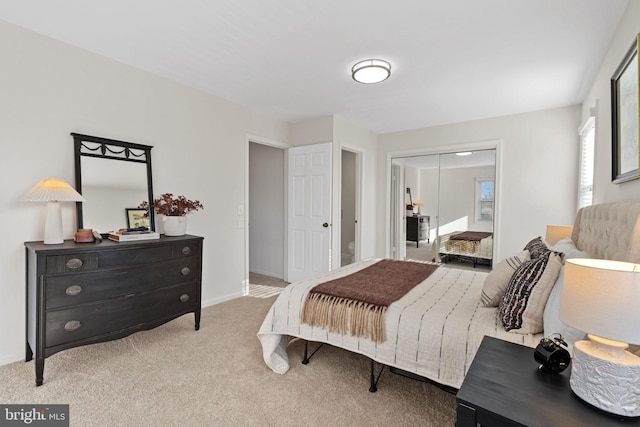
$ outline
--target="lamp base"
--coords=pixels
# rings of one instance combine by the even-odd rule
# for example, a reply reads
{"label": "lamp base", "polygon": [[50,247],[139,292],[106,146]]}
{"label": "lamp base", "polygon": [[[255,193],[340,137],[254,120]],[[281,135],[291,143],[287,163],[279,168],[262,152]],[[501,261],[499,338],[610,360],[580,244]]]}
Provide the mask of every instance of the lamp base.
{"label": "lamp base", "polygon": [[[619,343],[617,351],[611,351],[611,347],[601,347],[598,337],[588,337],[592,340],[577,341],[574,345],[574,352],[570,382],[571,388],[575,395],[587,403],[605,412],[626,417],[640,417],[640,358],[624,350],[627,344]],[[622,346],[622,351],[618,350]]]}
{"label": "lamp base", "polygon": [[51,201],[47,203],[45,229],[43,244],[62,244],[64,241],[63,236],[62,223],[61,206],[59,202],[55,201]]}

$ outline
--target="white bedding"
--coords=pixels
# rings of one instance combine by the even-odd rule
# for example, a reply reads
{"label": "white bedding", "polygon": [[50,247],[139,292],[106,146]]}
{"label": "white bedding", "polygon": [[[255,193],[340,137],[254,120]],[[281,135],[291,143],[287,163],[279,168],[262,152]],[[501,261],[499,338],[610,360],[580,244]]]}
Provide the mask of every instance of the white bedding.
{"label": "white bedding", "polygon": [[386,341],[378,343],[344,334],[330,333],[325,329],[314,327],[300,323],[300,311],[305,297],[309,290],[321,282],[349,274],[375,263],[378,259],[371,259],[347,266],[315,278],[289,285],[279,296],[268,313],[258,333],[263,349],[263,356],[266,363],[273,371],[283,374],[289,369],[287,346],[292,337],[299,337],[307,340],[326,343],[366,356],[380,363],[407,371],[428,378],[444,385],[459,388],[483,337],[488,335],[535,348],[543,334],[523,335],[506,332],[497,319],[495,307],[480,307],[480,296],[484,280],[488,273],[440,267],[429,277],[388,308],[385,318]]}

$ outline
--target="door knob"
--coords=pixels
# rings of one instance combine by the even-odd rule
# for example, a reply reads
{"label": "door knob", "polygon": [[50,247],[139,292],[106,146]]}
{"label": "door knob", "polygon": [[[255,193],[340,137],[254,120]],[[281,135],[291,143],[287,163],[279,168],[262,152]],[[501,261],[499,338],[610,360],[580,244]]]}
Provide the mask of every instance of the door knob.
{"label": "door knob", "polygon": [[327,224],[326,222],[321,225],[325,228],[329,227],[328,226],[328,222]]}

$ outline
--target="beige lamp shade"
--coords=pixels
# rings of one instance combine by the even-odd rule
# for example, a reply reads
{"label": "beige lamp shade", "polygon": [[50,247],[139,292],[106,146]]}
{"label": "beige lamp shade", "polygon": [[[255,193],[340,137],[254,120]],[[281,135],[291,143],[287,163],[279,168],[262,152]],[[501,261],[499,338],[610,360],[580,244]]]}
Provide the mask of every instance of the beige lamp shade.
{"label": "beige lamp shade", "polygon": [[50,178],[41,181],[19,199],[23,201],[48,202],[45,226],[44,241],[45,244],[60,244],[64,242],[63,238],[62,219],[60,202],[75,202],[86,201],[83,197],[65,181],[60,179]]}
{"label": "beige lamp shade", "polygon": [[24,195],[20,200],[25,201],[35,201],[42,202],[57,201],[74,202],[85,201],[85,199],[72,187],[65,181],[61,179],[51,178],[43,179]]}
{"label": "beige lamp shade", "polygon": [[569,325],[593,335],[612,340],[633,344],[640,344],[640,265],[631,263],[617,261],[594,259],[568,259],[565,264],[564,281],[561,299],[560,312],[560,319]]}
{"label": "beige lamp shade", "polygon": [[562,226],[548,225],[546,229],[545,241],[551,246],[555,245],[559,241],[567,237],[571,237],[572,232],[573,228],[572,226]]}

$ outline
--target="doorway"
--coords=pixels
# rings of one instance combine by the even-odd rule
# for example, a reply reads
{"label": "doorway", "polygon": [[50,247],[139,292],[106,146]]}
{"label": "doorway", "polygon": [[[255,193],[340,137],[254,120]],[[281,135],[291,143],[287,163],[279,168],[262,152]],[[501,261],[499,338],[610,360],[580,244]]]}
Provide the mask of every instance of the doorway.
{"label": "doorway", "polygon": [[359,154],[342,148],[341,153],[341,209],[340,213],[341,259],[341,267],[353,263],[357,259],[355,251],[359,251],[359,245],[356,237],[356,233],[358,221],[357,217],[358,198]]}
{"label": "doorway", "polygon": [[285,280],[286,238],[285,220],[286,216],[285,204],[285,149],[249,141],[248,146],[248,206],[247,210],[248,244],[248,281],[254,285],[283,286],[287,284]]}

